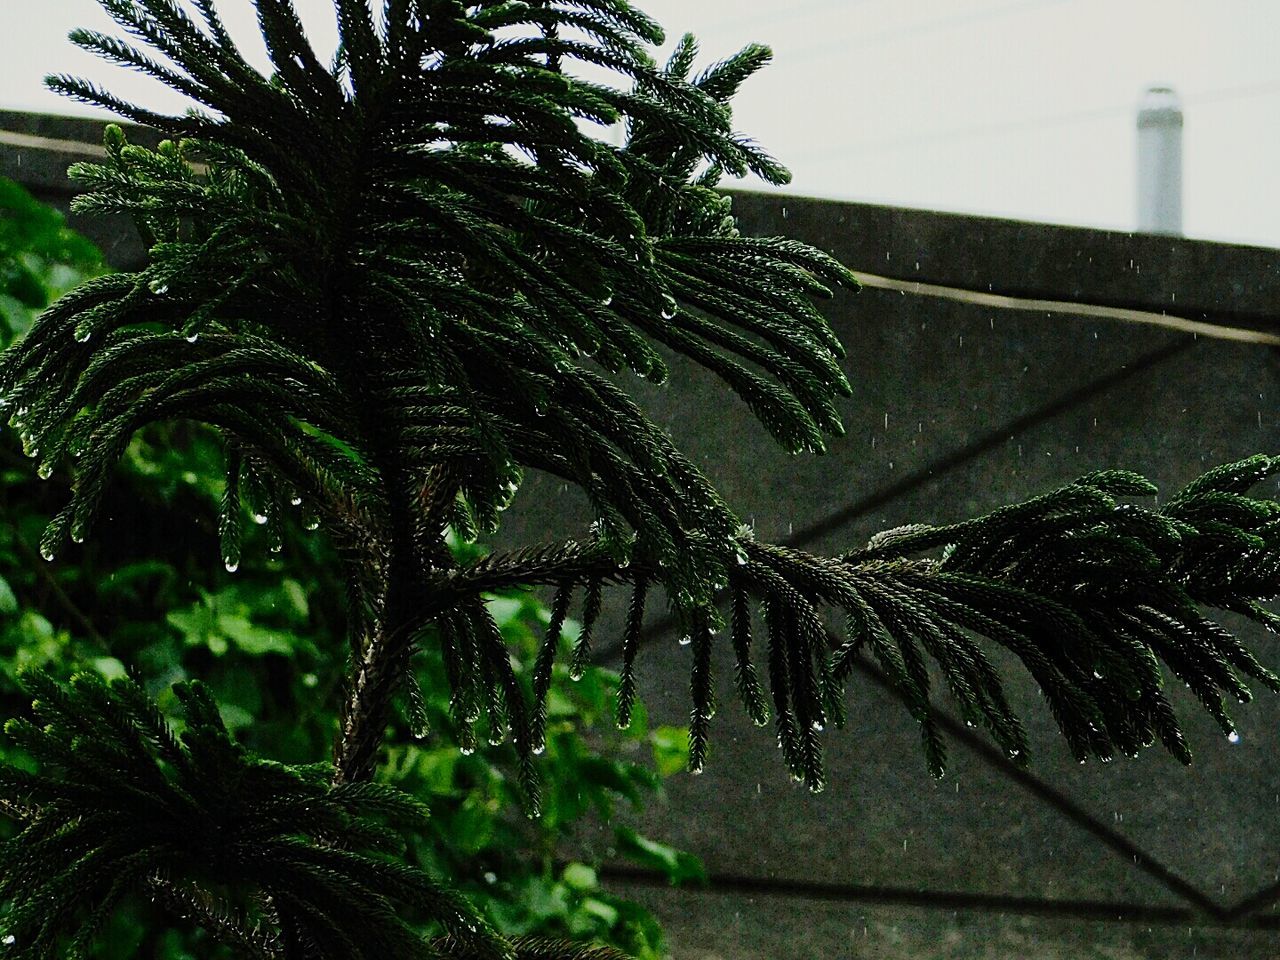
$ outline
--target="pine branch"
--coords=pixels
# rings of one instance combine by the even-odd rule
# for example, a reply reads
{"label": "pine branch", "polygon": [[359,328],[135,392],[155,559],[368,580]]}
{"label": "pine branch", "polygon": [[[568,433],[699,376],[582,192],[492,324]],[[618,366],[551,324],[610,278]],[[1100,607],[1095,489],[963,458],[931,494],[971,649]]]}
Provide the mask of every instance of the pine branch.
{"label": "pine branch", "polygon": [[[512,940],[515,960],[629,960],[624,954],[611,948],[587,944],[575,944],[560,940],[535,937],[519,937]],[[439,940],[433,945],[439,952],[439,956],[448,960],[480,960],[477,955],[449,940]]]}
{"label": "pine branch", "polygon": [[[252,756],[229,737],[210,696],[198,683],[174,687],[185,712],[185,731],[178,738],[153,702],[134,682],[79,674],[66,688],[38,672],[22,679],[37,721],[11,720],[5,730],[41,767],[35,774],[11,765],[0,766],[0,810],[15,820],[19,831],[0,845],[0,898],[12,905],[1,921],[0,956],[20,958],[87,954],[106,921],[126,897],[155,894],[180,920],[196,923],[241,952],[256,957],[280,957],[285,930],[311,944],[309,956],[320,958],[434,957],[404,915],[424,915],[443,926],[470,956],[509,960],[512,951],[466,902],[421,871],[392,860],[427,812],[417,801],[381,783],[330,785],[328,764],[294,768]],[[359,938],[342,938],[331,925],[338,916]],[[261,911],[264,898],[276,904],[272,914]]]}
{"label": "pine branch", "polygon": [[182,885],[154,876],[145,880],[145,887],[149,895],[175,918],[194,923],[233,951],[236,956],[257,960],[283,960],[284,956],[279,939],[259,927],[249,927],[241,916],[200,889]]}
{"label": "pine branch", "polygon": [[[643,48],[660,32],[628,4],[446,5],[424,18],[399,5],[380,30],[354,5],[337,4],[352,88],[318,64],[288,3],[270,3],[260,20],[277,75],[259,76],[240,55],[208,2],[200,7],[203,25],[166,0],[109,0],[107,8],[137,43],[81,30],[74,40],[116,63],[143,70],[205,105],[211,114],[165,118],[133,108],[75,80],[57,79],[53,85],[185,137],[146,151],[109,129],[107,163],[77,165],[81,213],[127,213],[147,237],[153,260],[146,270],[105,281],[58,304],[0,366],[0,385],[47,468],[68,454],[83,454],[75,503],[47,539],[85,535],[109,470],[132,432],[156,418],[190,417],[226,426],[263,455],[270,473],[299,482],[316,466],[344,479],[369,504],[383,500],[386,478],[368,472],[370,435],[352,410],[365,407],[410,464],[452,466],[461,479],[460,506],[480,532],[491,531],[523,467],[564,467],[617,532],[629,524],[641,534],[638,550],[663,567],[671,591],[696,607],[734,523],[710,486],[630,400],[584,361],[661,380],[666,371],[650,339],[682,351],[725,377],[782,443],[819,450],[823,431],[839,429],[828,394],[848,388],[834,360],[841,348],[808,299],[852,276],[827,256],[798,244],[738,238],[720,197],[687,179],[703,158],[726,170],[782,176],[729,128],[728,97],[768,56],[756,46],[688,80],[688,63],[658,69]],[[630,91],[582,82],[548,65],[572,59],[605,65],[634,84]],[[623,151],[608,147],[574,126],[585,115],[604,123],[630,117],[632,140]],[[496,39],[493,30],[536,28],[537,38]],[[536,159],[529,164],[491,147],[500,141]],[[414,49],[431,63],[417,72],[403,68]],[[346,337],[352,324],[370,332],[367,342]],[[317,464],[316,433],[332,441]]]}
{"label": "pine branch", "polygon": [[[1227,735],[1235,733],[1225,699],[1249,700],[1248,679],[1280,691],[1280,677],[1262,665],[1248,648],[1207,614],[1212,609],[1236,612],[1274,629],[1278,618],[1260,605],[1280,591],[1280,503],[1248,497],[1248,487],[1280,471],[1280,458],[1258,456],[1211,471],[1156,510],[1119,499],[1154,495],[1150,483],[1127,471],[1099,471],[1042,497],[944,528],[917,524],[876,535],[863,549],[832,558],[756,541],[739,530],[740,561],[727,574],[739,697],[757,723],[767,716],[750,650],[750,602],[763,606],[768,635],[770,684],[780,744],[791,772],[819,790],[824,782],[816,736],[829,721],[843,723],[842,691],[855,655],[864,650],[876,657],[920,723],[929,769],[937,776],[945,769],[945,745],[931,718],[932,687],[927,660],[933,660],[964,719],[984,726],[1012,760],[1027,762],[1030,746],[986,651],[999,646],[1017,655],[1041,689],[1076,758],[1128,756],[1158,740],[1177,758],[1189,763],[1192,755],[1165,691],[1166,670],[1188,685]],[[439,596],[466,596],[523,585],[558,584],[564,597],[573,584],[646,584],[660,572],[640,562],[618,562],[600,537],[485,557],[438,579]],[[710,710],[711,626],[722,622],[718,610],[682,621],[675,628],[694,637],[693,765],[701,762]],[[619,718],[629,716],[639,624],[633,609],[626,631]],[[846,636],[833,635],[821,615],[824,608],[843,611]],[[535,683],[535,716],[546,687]],[[544,653],[557,647],[550,635]],[[476,670],[464,662],[460,675]]]}

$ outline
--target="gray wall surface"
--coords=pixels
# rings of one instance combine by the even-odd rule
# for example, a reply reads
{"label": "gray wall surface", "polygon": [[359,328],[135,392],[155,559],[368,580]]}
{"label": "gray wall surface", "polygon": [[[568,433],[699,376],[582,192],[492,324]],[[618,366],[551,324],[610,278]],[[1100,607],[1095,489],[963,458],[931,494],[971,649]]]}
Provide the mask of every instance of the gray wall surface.
{"label": "gray wall surface", "polygon": [[[704,857],[713,878],[709,888],[691,893],[666,890],[619,867],[614,883],[659,911],[681,960],[798,960],[813,957],[906,958],[1272,958],[1280,954],[1275,915],[1249,917],[1238,906],[1280,880],[1275,814],[1280,811],[1280,704],[1268,697],[1237,712],[1242,742],[1229,745],[1187,697],[1182,705],[1198,760],[1189,770],[1153,751],[1134,761],[1079,766],[1068,756],[1030,681],[1010,666],[1036,750],[1029,776],[988,752],[953,741],[948,776],[934,783],[924,769],[917,730],[901,704],[865,676],[850,684],[850,725],[827,736],[829,789],[816,798],[788,779],[770,732],[754,729],[731,699],[729,656],[717,665],[724,706],[713,725],[712,756],[703,777],[676,776],[666,802],[641,818],[643,827]],[[675,360],[669,387],[640,390],[645,405],[761,536],[831,552],[858,546],[875,531],[909,521],[954,521],[1036,494],[1100,467],[1136,468],[1170,492],[1211,466],[1278,446],[1274,348],[1193,337],[1149,326],[1055,313],[995,310],[867,287],[838,294],[826,312],[849,350],[845,368],[856,391],[842,409],[848,433],[822,457],[792,457],[779,449],[710,374]],[[735,201],[744,232],[806,239],[862,271],[1032,297],[1175,311],[1189,318],[1271,330],[1280,291],[1280,252],[858,205],[741,194]],[[578,532],[588,517],[582,502],[556,481],[534,477],[510,512],[503,538],[510,545]],[[642,693],[655,721],[681,724],[687,716],[690,654],[671,634],[658,634],[641,652]],[[1251,633],[1270,663],[1280,660],[1274,640]]]}
{"label": "gray wall surface", "polygon": [[[1273,696],[1236,711],[1242,742],[1229,745],[1189,701],[1182,705],[1197,763],[1188,769],[1153,751],[1134,761],[1079,766],[1070,759],[1028,679],[1011,672],[1036,751],[1030,773],[1018,772],[960,728],[946,779],[934,783],[925,772],[916,726],[899,703],[867,674],[853,677],[848,728],[827,734],[829,789],[816,798],[789,781],[769,731],[753,728],[732,699],[724,656],[717,667],[722,701],[706,775],[670,780],[665,801],[639,818],[639,826],[704,858],[712,881],[700,891],[672,891],[619,864],[607,872],[613,889],[653,906],[667,927],[678,960],[1021,958],[1123,960],[1187,957],[1249,960],[1280,956],[1279,888],[1280,704]],[[1275,399],[1280,386],[1273,349],[1057,312],[997,310],[869,287],[836,295],[826,313],[848,348],[846,369],[856,393],[842,404],[847,434],[823,457],[785,455],[713,376],[678,360],[665,390],[633,385],[653,419],[669,431],[761,537],[832,551],[859,545],[876,530],[910,521],[951,521],[1045,491],[1101,466],[1132,467],[1172,490],[1212,465],[1279,446]],[[827,249],[856,270],[982,291],[1173,312],[1199,320],[1274,331],[1280,299],[1280,251],[743,193],[735,202],[745,233],[793,236]],[[551,478],[532,476],[507,516],[500,547],[579,533],[590,518],[581,499]],[[688,713],[689,650],[659,631],[641,652],[642,693],[655,722],[683,723]],[[2,147],[0,173],[25,180],[47,199],[65,204],[70,192],[61,172],[75,151]],[[99,125],[0,113],[0,129],[97,143]],[[86,227],[120,264],[141,253],[116,223]],[[585,848],[609,855],[604,825],[580,838]],[[1275,640],[1250,632],[1267,663],[1280,664]],[[617,625],[622,595],[610,598],[605,623]]]}

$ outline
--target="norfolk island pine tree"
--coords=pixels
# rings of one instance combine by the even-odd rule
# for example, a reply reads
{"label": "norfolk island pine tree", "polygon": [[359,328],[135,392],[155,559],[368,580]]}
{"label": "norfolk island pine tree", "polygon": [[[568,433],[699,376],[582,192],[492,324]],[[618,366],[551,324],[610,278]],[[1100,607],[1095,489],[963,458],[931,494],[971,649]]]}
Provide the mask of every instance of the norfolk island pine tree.
{"label": "norfolk island pine tree", "polygon": [[[966,523],[898,527],[836,557],[760,542],[620,386],[631,375],[662,383],[667,349],[714,371],[787,450],[816,453],[841,430],[834,399],[851,391],[839,365],[844,349],[813,303],[854,278],[826,254],[794,241],[739,236],[718,179],[750,173],[783,184],[786,170],[731,128],[729,98],[770,56],[758,45],[694,74],[695,44],[685,37],[662,67],[649,56],[662,30],[624,0],[502,2],[334,0],[341,42],[332,64],[319,61],[289,0],[255,0],[273,71],[265,77],[244,59],[211,0],[99,0],[130,39],[76,30],[76,44],[155,77],[195,102],[183,116],[160,115],[71,76],[50,77],[51,87],[171,136],[152,152],[108,126],[105,163],[77,164],[78,212],[129,214],[151,252],[143,269],[91,279],[54,304],[0,360],[0,392],[40,473],[74,463],[73,496],[45,533],[44,556],[87,536],[114,464],[139,428],[169,418],[206,422],[227,445],[220,562],[235,570],[246,516],[275,529],[288,503],[300,501],[341,549],[352,661],[332,759],[294,767],[251,755],[226,732],[209,692],[197,682],[177,689],[184,713],[171,721],[133,680],[25,678],[34,713],[6,726],[36,763],[0,770],[0,808],[17,826],[2,848],[0,956],[90,955],[96,935],[125,898],[151,895],[241,957],[607,958],[616,953],[589,945],[503,937],[446,884],[397,858],[398,845],[425,813],[417,801],[373,779],[396,698],[415,699],[407,667],[416,647],[440,650],[451,682],[451,730],[461,750],[507,739],[518,756],[528,812],[536,817],[548,685],[566,617],[582,606],[571,669],[588,664],[604,590],[629,590],[617,721],[627,724],[635,701],[634,662],[647,604],[660,594],[693,647],[689,767],[703,768],[715,702],[710,653],[717,641],[732,644],[736,695],[756,723],[774,726],[784,766],[815,791],[824,786],[820,732],[843,721],[843,691],[856,656],[874,657],[919,723],[928,769],[941,775],[946,751],[930,710],[932,680],[1011,757],[1025,762],[1030,747],[984,649],[1010,650],[1032,675],[1074,755],[1107,759],[1158,743],[1185,762],[1191,755],[1165,691],[1166,673],[1185,683],[1228,734],[1227,695],[1247,700],[1246,677],[1277,690],[1280,681],[1207,612],[1229,610],[1269,626],[1280,565],[1280,505],[1247,495],[1280,461],[1262,454],[1209,472],[1155,509],[1138,500],[1156,492],[1140,475],[1109,469]],[[599,518],[581,538],[455,562],[445,538],[494,532],[527,470],[550,472],[582,490]],[[517,672],[484,600],[486,592],[513,587],[554,587],[550,627],[533,667]],[[570,64],[589,63],[623,77],[627,89],[575,78]],[[625,120],[626,144],[615,148],[587,131]]]}

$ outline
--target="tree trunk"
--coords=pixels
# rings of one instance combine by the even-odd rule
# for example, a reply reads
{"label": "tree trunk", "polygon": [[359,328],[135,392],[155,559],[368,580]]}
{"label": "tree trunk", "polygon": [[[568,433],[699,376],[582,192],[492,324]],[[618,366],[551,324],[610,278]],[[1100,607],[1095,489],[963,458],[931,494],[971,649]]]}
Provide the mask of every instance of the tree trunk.
{"label": "tree trunk", "polygon": [[[430,598],[425,595],[425,577],[429,566],[446,565],[451,561],[439,527],[445,502],[452,499],[453,487],[445,471],[414,483],[392,452],[381,466],[389,508],[389,558],[385,563],[386,588],[380,616],[355,659],[335,750],[335,784],[372,778],[377,754],[392,714],[392,705],[408,667],[416,634],[424,623],[425,609]],[[395,452],[393,443],[383,448]]]}
{"label": "tree trunk", "polygon": [[412,570],[405,572],[404,567],[413,566],[402,559],[393,557],[383,614],[353,669],[348,698],[344,707],[338,741],[335,750],[335,784],[372,778],[376,757],[391,717],[393,700],[403,679],[411,651],[417,590]]}

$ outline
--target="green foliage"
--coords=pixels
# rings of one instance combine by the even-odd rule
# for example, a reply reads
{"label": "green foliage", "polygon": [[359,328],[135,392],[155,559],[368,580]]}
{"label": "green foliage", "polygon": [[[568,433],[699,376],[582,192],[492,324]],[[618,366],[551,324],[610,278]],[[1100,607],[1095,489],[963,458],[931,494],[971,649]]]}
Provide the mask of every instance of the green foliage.
{"label": "green foliage", "polygon": [[[320,63],[289,0],[255,0],[274,72],[263,76],[242,58],[210,0],[100,0],[137,45],[86,30],[71,35],[80,46],[159,79],[200,106],[178,117],[153,113],[76,78],[52,76],[49,86],[170,135],[155,151],[129,144],[119,127],[107,128],[105,163],[77,165],[79,212],[128,214],[151,250],[146,268],[87,280],[51,307],[0,360],[0,395],[40,476],[72,472],[70,496],[40,539],[46,557],[112,522],[112,478],[151,431],[211,429],[222,443],[217,511],[200,548],[247,584],[255,564],[274,584],[270,610],[252,591],[203,577],[165,620],[222,699],[260,702],[239,719],[246,747],[273,723],[296,725],[283,760],[314,771],[324,692],[342,690],[331,776],[314,790],[357,791],[383,768],[449,827],[408,847],[404,863],[364,869],[350,927],[332,910],[205,918],[204,931],[227,942],[262,936],[287,959],[331,954],[373,922],[387,939],[406,932],[383,874],[420,877],[418,863],[467,882],[464,859],[490,857],[538,838],[493,815],[516,799],[555,836],[567,822],[650,789],[651,777],[583,751],[556,691],[564,666],[584,691],[567,712],[590,716],[616,687],[617,721],[644,737],[634,664],[647,605],[660,589],[693,649],[687,766],[703,769],[716,705],[712,650],[724,625],[736,655],[735,688],[754,721],[774,724],[785,765],[814,790],[823,788],[820,732],[843,721],[843,692],[855,654],[877,658],[921,725],[929,770],[940,775],[945,751],[931,720],[931,672],[941,676],[961,711],[1019,759],[1029,747],[983,646],[1011,650],[1034,676],[1073,752],[1105,759],[1160,741],[1182,760],[1190,757],[1162,685],[1167,667],[1229,731],[1224,695],[1248,696],[1242,675],[1276,687],[1277,679],[1205,611],[1220,608],[1274,624],[1261,606],[1280,586],[1277,504],[1247,495],[1280,461],[1263,455],[1213,471],[1155,511],[1119,499],[1152,493],[1136,475],[1108,471],[962,525],[890,530],[859,551],[828,558],[760,542],[621,387],[623,373],[662,382],[671,350],[717,374],[789,451],[818,451],[839,426],[843,348],[812,302],[853,276],[823,253],[783,238],[743,238],[715,185],[724,173],[785,182],[786,171],[732,128],[728,99],[770,55],[754,45],[692,77],[696,46],[687,37],[662,68],[650,56],[661,29],[623,0],[384,0],[378,17],[365,0],[333,0],[342,44],[331,66]],[[628,933],[631,950],[657,949],[648,931],[601,895],[586,863],[526,873],[506,920],[566,936]],[[487,555],[450,549],[450,530],[469,540],[495,529],[529,468],[579,486],[599,517],[582,539]],[[297,529],[323,528],[334,554],[309,553],[334,587],[302,604],[271,558],[291,547]],[[406,952],[563,958],[603,955],[566,939],[419,943]],[[630,590],[617,680],[588,671],[606,590]],[[514,588],[554,588],[540,639],[510,624]],[[677,853],[620,831],[618,849],[681,880],[699,872]],[[316,618],[339,599],[351,662],[338,682]],[[271,896],[318,907],[325,877],[296,874]],[[92,911],[112,898],[69,873],[56,897],[82,890]],[[77,785],[68,762],[41,771],[49,795]],[[767,698],[751,648],[757,612],[764,625]],[[264,684],[225,665],[286,661]],[[194,903],[219,902],[230,873],[193,888]],[[610,71],[624,86],[584,81],[572,69],[585,62]],[[626,122],[623,147],[594,138],[589,125]],[[285,856],[256,861],[250,882],[293,869]],[[412,741],[444,730],[461,755]],[[576,778],[538,787],[547,759]],[[478,901],[502,895],[483,875],[467,889]],[[687,744],[659,731],[659,763]],[[87,858],[112,856],[104,837],[80,849]],[[300,810],[291,837],[319,836]],[[845,637],[827,629],[827,610],[845,615]],[[45,924],[36,907],[19,906],[21,923]],[[290,641],[303,623],[318,636],[311,646]],[[143,722],[126,716],[121,743]],[[264,762],[236,752],[244,770]]]}
{"label": "green foliage", "polygon": [[[415,861],[452,880],[504,932],[517,935],[538,934],[597,940],[615,945],[637,960],[656,960],[667,955],[661,929],[647,912],[603,889],[591,864],[562,862],[562,841],[575,837],[579,823],[616,820],[619,805],[640,806],[659,789],[660,779],[684,769],[688,754],[671,745],[683,732],[661,727],[650,730],[642,708],[625,731],[611,724],[619,677],[613,672],[592,666],[572,681],[568,665],[557,663],[549,692],[541,810],[535,819],[518,814],[524,798],[514,773],[519,757],[509,745],[482,744],[474,753],[459,751],[452,743],[424,740],[424,732],[454,729],[445,692],[449,689],[439,645],[427,641],[414,661],[414,680],[424,692],[417,711],[406,701],[402,716],[392,730],[380,776],[426,802],[433,816],[414,847]],[[550,611],[529,592],[508,591],[487,601],[523,677],[531,670]],[[698,859],[641,836],[636,843],[623,842],[635,833],[622,822],[615,827],[617,854],[660,870],[674,883],[699,882],[705,877]],[[642,851],[644,844],[671,851],[669,860],[660,864]],[[581,627],[568,620],[563,641],[567,651]],[[460,554],[480,555],[474,547],[453,541]]]}
{"label": "green foliage", "polygon": [[439,956],[399,914],[408,907],[439,923],[465,954],[495,959],[511,955],[501,940],[469,904],[424,873],[391,858],[403,849],[403,833],[425,819],[427,810],[403,792],[375,783],[332,784],[330,765],[290,766],[253,757],[231,737],[208,690],[196,682],[175,687],[186,721],[178,738],[140,686],[125,678],[108,683],[94,674],[79,674],[67,688],[36,672],[25,677],[24,689],[35,698],[33,720],[10,720],[5,732],[39,764],[39,774],[7,767],[0,778],[0,801],[21,829],[0,851],[6,869],[0,897],[13,903],[4,923],[8,955],[26,957],[85,956],[121,899],[139,889],[150,889],[239,953],[262,957],[297,952],[333,959]]}
{"label": "green foliage", "polygon": [[[9,901],[0,957],[90,956],[103,928],[125,900],[142,895],[162,904],[241,957],[290,956],[291,946],[317,958],[538,956],[536,932],[622,942],[632,957],[662,957],[662,933],[648,913],[604,891],[592,866],[579,862],[550,868],[555,836],[545,824],[531,838],[504,821],[501,772],[484,761],[460,762],[456,750],[404,750],[389,773],[428,804],[387,783],[333,783],[331,764],[287,765],[253,756],[232,738],[209,691],[197,682],[174,686],[185,719],[179,736],[135,680],[80,673],[65,687],[41,672],[28,672],[21,685],[34,700],[32,719],[10,720],[5,732],[39,773],[14,764],[0,769],[0,808],[17,822],[20,832],[0,845],[6,873],[0,880],[0,902]],[[566,718],[554,742],[575,760],[554,760],[556,767],[586,776],[585,800],[607,812],[615,791],[637,800],[640,790],[617,784],[620,775],[649,790],[654,783],[641,767],[617,766],[584,754]],[[620,827],[625,853],[666,870],[674,883],[702,878],[696,860]],[[466,899],[435,881],[441,865],[460,878],[483,868],[482,885]],[[519,863],[521,846],[542,838],[548,867],[533,873]],[[359,916],[359,938],[349,938],[331,918]],[[560,826],[580,816],[569,801],[550,811]],[[434,870],[403,863],[408,842]],[[484,915],[494,916],[511,943],[500,940]],[[441,926],[447,939],[431,938]]]}
{"label": "green foliage", "polygon": [[102,270],[102,256],[93,245],[68,227],[60,214],[34,198],[20,185],[0,176],[0,329],[6,342],[21,330],[25,330],[34,312],[43,309],[54,297],[63,293],[77,282]]}
{"label": "green foliage", "polygon": [[[28,703],[13,679],[29,670],[51,670],[64,677],[87,669],[112,682],[129,672],[143,681],[167,712],[180,707],[169,686],[199,676],[216,696],[222,721],[239,741],[274,759],[305,763],[324,754],[336,721],[333,694],[341,682],[342,585],[329,544],[306,529],[310,522],[297,510],[285,520],[285,552],[272,555],[253,527],[251,559],[233,576],[204,562],[216,545],[216,509],[222,495],[222,444],[212,431],[167,424],[138,434],[105,501],[106,535],[77,548],[65,563],[44,564],[35,549],[51,503],[65,493],[63,475],[41,483],[17,452],[12,434],[0,440],[0,661],[0,714],[24,713]],[[646,759],[650,745],[643,723],[613,740],[607,733],[616,675],[593,667],[580,683],[569,683],[566,669],[558,668],[552,691],[556,727],[542,765],[549,788],[543,818],[530,822],[520,811],[510,750],[490,747],[460,759],[443,719],[428,740],[414,739],[405,724],[392,731],[389,753],[396,758],[382,781],[412,791],[433,814],[411,838],[407,860],[437,875],[448,875],[503,933],[514,937],[583,936],[624,948],[631,957],[654,960],[666,954],[661,928],[647,911],[603,889],[565,883],[560,874],[566,850],[584,819],[658,796],[658,780]],[[216,942],[186,921],[174,925],[170,901],[150,884],[109,919],[92,955],[105,958],[214,956]],[[493,605],[503,632],[527,646],[549,614],[531,594],[512,591]],[[418,668],[428,712],[443,718],[448,687],[425,651]],[[29,771],[33,758],[0,738],[0,762]],[[494,785],[485,804],[464,804],[476,783]],[[81,273],[63,263],[50,268],[69,285]],[[452,549],[475,560],[484,550],[453,539]],[[595,776],[588,803],[572,784],[587,782]],[[29,314],[15,310],[7,315],[20,330]],[[33,204],[45,222],[59,222],[55,214]],[[606,759],[615,750],[633,755],[632,761]],[[98,257],[84,260],[98,270]]]}
{"label": "green foliage", "polygon": [[[478,911],[508,935],[554,934],[614,943],[642,960],[666,956],[661,929],[646,911],[602,888],[592,867],[582,863],[560,864],[560,843],[589,811],[608,819],[620,799],[638,804],[657,787],[658,777],[643,764],[611,761],[588,749],[581,736],[607,716],[617,676],[593,668],[577,683],[568,683],[567,668],[556,678],[552,732],[548,739],[548,793],[543,817],[532,822],[519,813],[519,794],[512,780],[513,755],[497,748],[462,757],[454,747],[394,732],[383,779],[398,795],[418,797],[423,815],[400,838],[410,842],[407,861],[425,867],[429,876],[451,876]],[[234,910],[229,903],[190,902],[195,887],[176,883],[176,878],[196,876],[209,884],[209,850],[174,827],[173,860],[159,873],[173,883],[166,887],[149,874],[131,879],[96,860],[95,875],[121,881],[107,886],[113,897],[141,893],[177,910],[179,917],[204,923],[222,915],[252,916],[252,910]],[[257,808],[283,809],[281,798],[272,801],[246,786],[252,775],[221,772],[207,786],[232,793],[207,800],[217,816],[183,809],[181,817],[198,817],[212,832],[200,839],[226,849],[237,830],[252,831],[257,843],[263,835],[251,822]],[[122,790],[105,811],[81,793],[75,803],[51,804],[53,815],[80,817],[92,809],[100,820],[113,815],[153,843],[161,818],[133,790]],[[701,867],[694,858],[619,826],[619,854],[665,871],[674,883],[701,880]],[[52,828],[47,820],[23,814],[32,807],[32,779],[11,766],[6,783],[11,794],[0,806],[29,828],[12,842],[12,857],[0,850],[4,863],[18,863],[31,836]],[[76,727],[62,733],[82,737],[98,723],[106,729],[96,739],[104,741],[129,729],[95,716],[102,704],[84,704],[85,690],[98,697],[107,692],[99,675],[80,675],[74,688]],[[82,783],[147,782],[135,770],[89,768],[75,777],[50,777],[43,786],[52,792]],[[306,777],[301,800],[309,804],[331,770],[327,765],[293,768],[249,759],[235,746],[238,759],[286,779],[299,769]],[[532,597],[508,597],[508,630],[534,636],[527,615],[536,616],[541,606]],[[117,679],[111,686],[128,697],[123,706],[126,720],[157,719],[136,712],[144,697],[132,681]],[[235,867],[229,877],[214,877],[218,889],[262,890],[255,874]],[[39,941],[21,923],[5,917],[0,927],[34,950]],[[55,702],[59,692],[39,673],[26,682],[33,693]],[[13,725],[19,744],[40,745],[42,734],[28,723]],[[447,709],[438,695],[424,698],[428,714],[447,723]],[[243,708],[224,702],[221,717],[248,725]],[[649,743],[640,722],[624,735],[638,747]],[[112,940],[136,944],[143,930],[113,931]],[[93,904],[104,890],[75,887],[77,899]],[[8,755],[26,767],[40,753],[22,749]],[[222,747],[232,748],[221,731],[230,725],[220,718],[213,732]],[[429,664],[420,664],[419,675],[425,688],[433,690]],[[44,898],[45,888],[26,883],[16,889]],[[73,930],[64,915],[48,937]],[[106,922],[106,899],[101,913],[76,922]],[[264,933],[258,954],[271,955],[272,944]],[[54,864],[44,861],[51,872],[47,883],[61,883]],[[205,635],[186,634],[183,645],[195,646]],[[122,905],[137,916],[142,905],[135,899]],[[110,828],[123,845],[128,829]],[[111,754],[130,759],[123,744]],[[92,943],[92,928],[85,927],[83,943]],[[298,818],[314,828],[318,821],[309,815]],[[142,910],[138,923],[157,922]],[[264,740],[264,724],[249,729]],[[279,816],[281,828],[294,822]],[[85,852],[73,846],[67,856]]]}
{"label": "green foliage", "polygon": [[[832,674],[843,675],[855,650],[864,644],[905,692],[920,722],[930,766],[940,773],[945,759],[928,710],[929,676],[922,668],[926,652],[935,659],[965,719],[984,724],[1012,758],[1025,762],[1029,746],[1003,695],[994,669],[966,633],[985,637],[1016,654],[1038,682],[1076,758],[1130,756],[1158,740],[1177,758],[1188,763],[1192,757],[1165,692],[1161,661],[1188,686],[1229,737],[1234,734],[1223,694],[1245,703],[1251,695],[1240,674],[1280,691],[1280,677],[1260,664],[1238,639],[1203,613],[1203,607],[1239,613],[1268,626],[1276,619],[1255,601],[1274,594],[1280,571],[1280,503],[1247,497],[1249,488],[1280,471],[1280,458],[1260,455],[1210,471],[1156,509],[1116,501],[1119,497],[1152,496],[1157,488],[1141,477],[1125,471],[1098,471],[1050,494],[951,527],[910,526],[879,535],[864,549],[841,559],[857,573],[853,602],[843,604],[852,626],[849,639],[833,658]],[[907,558],[940,547],[937,561]]]}

